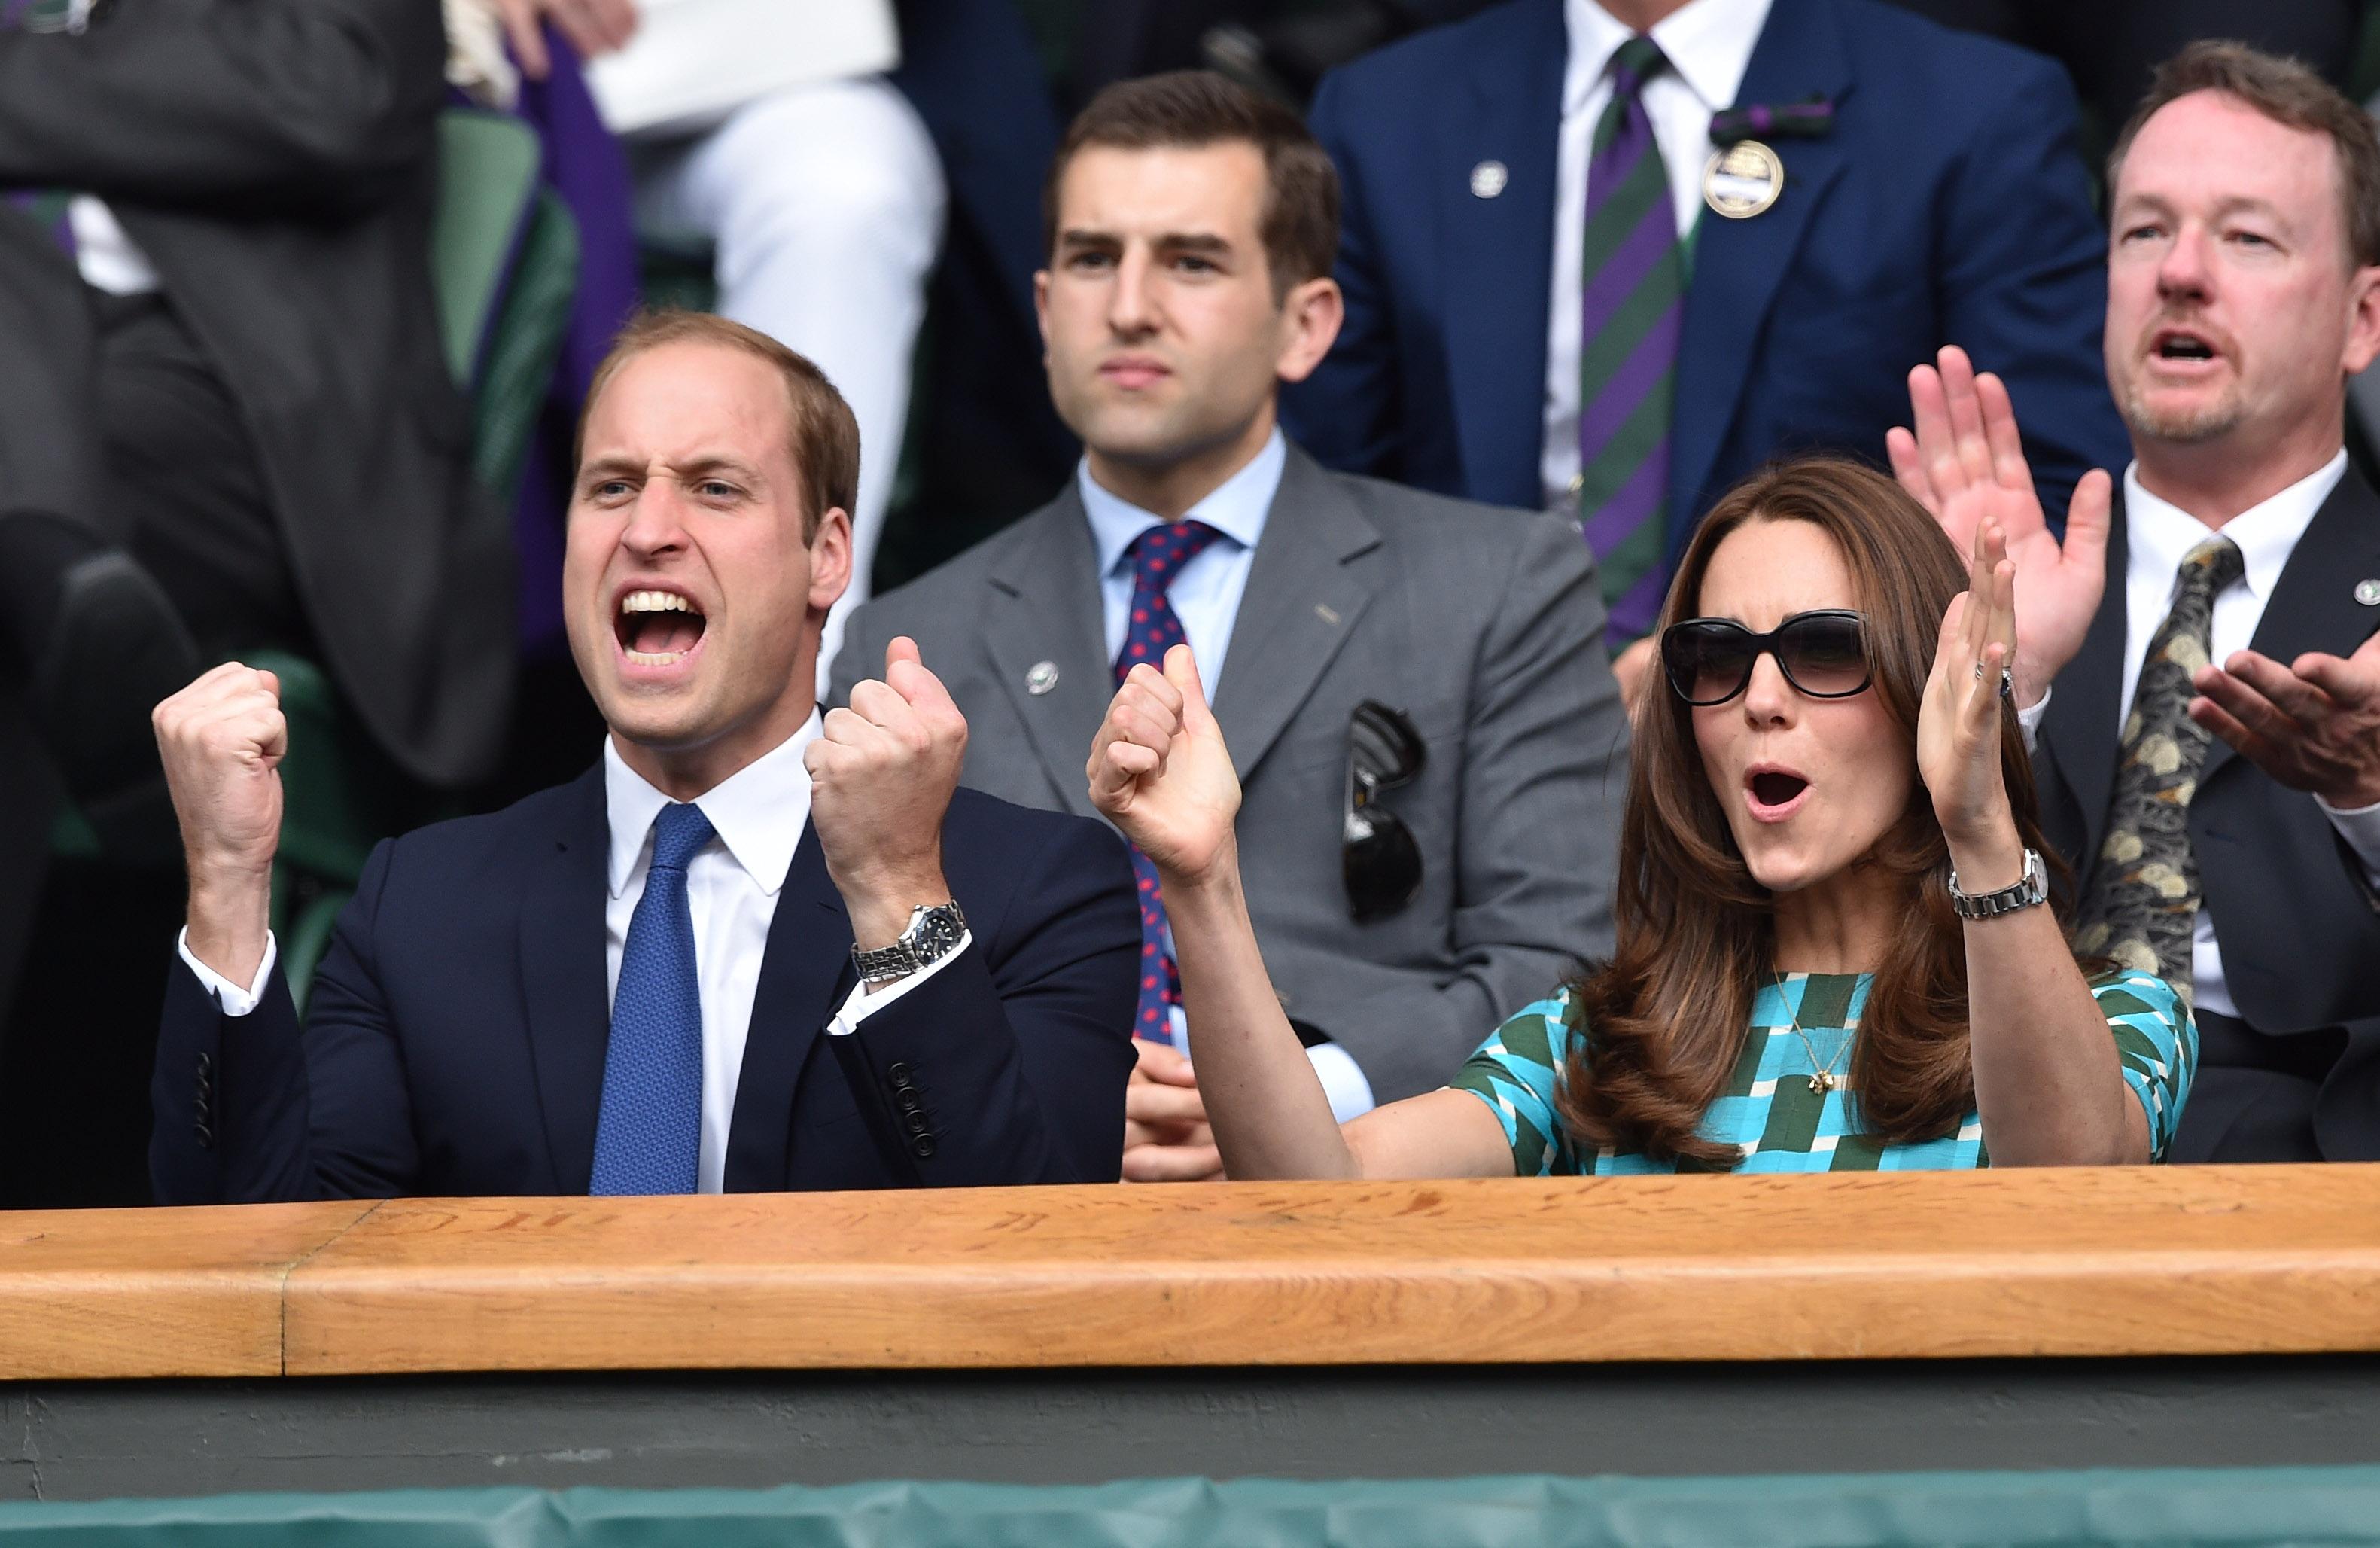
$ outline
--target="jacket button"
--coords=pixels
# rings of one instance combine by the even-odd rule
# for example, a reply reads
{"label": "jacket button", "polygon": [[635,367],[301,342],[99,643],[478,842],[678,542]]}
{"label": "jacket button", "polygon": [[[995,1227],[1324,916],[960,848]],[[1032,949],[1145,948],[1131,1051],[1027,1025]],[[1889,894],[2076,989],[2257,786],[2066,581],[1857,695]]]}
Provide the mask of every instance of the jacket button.
{"label": "jacket button", "polygon": [[911,1111],[906,1114],[904,1122],[909,1132],[915,1135],[924,1135],[930,1126],[929,1121],[926,1115],[918,1111]]}
{"label": "jacket button", "polygon": [[903,1113],[917,1113],[922,1106],[922,1100],[917,1091],[913,1087],[905,1087],[900,1089],[896,1096],[896,1105]]}
{"label": "jacket button", "polygon": [[887,1076],[896,1087],[905,1087],[912,1084],[914,1073],[912,1067],[906,1062],[895,1062],[887,1068]]}
{"label": "jacket button", "polygon": [[911,1149],[912,1154],[921,1159],[932,1156],[936,1150],[936,1141],[931,1135],[920,1135],[912,1142]]}
{"label": "jacket button", "polygon": [[212,1149],[212,1133],[207,1123],[200,1121],[194,1126],[194,1137],[200,1149]]}
{"label": "jacket button", "polygon": [[196,1055],[196,1064],[198,1072],[202,1079],[211,1072],[212,1063],[211,1057],[207,1053],[201,1052]]}

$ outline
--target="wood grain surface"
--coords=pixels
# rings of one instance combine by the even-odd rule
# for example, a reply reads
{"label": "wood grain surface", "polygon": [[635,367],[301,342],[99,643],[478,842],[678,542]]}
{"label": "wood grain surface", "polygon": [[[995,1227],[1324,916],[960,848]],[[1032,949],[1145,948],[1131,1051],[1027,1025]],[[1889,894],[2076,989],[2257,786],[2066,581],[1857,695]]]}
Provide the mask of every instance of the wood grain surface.
{"label": "wood grain surface", "polygon": [[370,1211],[370,1201],[209,1209],[0,1212],[0,1379],[277,1375],[282,1373],[281,1291],[291,1270]]}
{"label": "wood grain surface", "polygon": [[[397,1201],[340,1215],[253,1210],[0,1217],[0,1375],[137,1373],[191,1373],[190,1341],[253,1361],[261,1329],[280,1328],[278,1369],[291,1374],[549,1370],[930,1368],[1832,1359],[2380,1350],[2380,1165],[1821,1176],[1040,1188],[621,1200]],[[90,1286],[114,1297],[105,1328],[43,1305]]]}

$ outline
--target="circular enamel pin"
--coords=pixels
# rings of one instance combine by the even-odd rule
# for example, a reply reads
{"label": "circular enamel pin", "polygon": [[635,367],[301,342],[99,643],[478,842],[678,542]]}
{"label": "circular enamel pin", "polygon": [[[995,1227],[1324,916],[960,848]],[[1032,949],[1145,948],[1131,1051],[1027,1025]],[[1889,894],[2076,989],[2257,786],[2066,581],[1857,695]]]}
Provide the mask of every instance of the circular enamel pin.
{"label": "circular enamel pin", "polygon": [[1470,174],[1469,188],[1475,197],[1484,200],[1491,200],[1499,196],[1507,187],[1509,180],[1508,169],[1500,161],[1484,160],[1475,165]]}
{"label": "circular enamel pin", "polygon": [[1706,204],[1715,213],[1731,219],[1750,218],[1767,211],[1776,202],[1785,179],[1782,162],[1773,150],[1758,140],[1746,139],[1714,152],[1706,165],[1703,189]]}
{"label": "circular enamel pin", "polygon": [[2366,579],[2358,582],[2353,591],[2353,594],[2357,603],[2365,606],[2380,606],[2380,579]]}
{"label": "circular enamel pin", "polygon": [[1046,660],[1034,664],[1028,670],[1026,680],[1028,693],[1037,697],[1045,695],[1053,689],[1059,678],[1059,669],[1053,662]]}

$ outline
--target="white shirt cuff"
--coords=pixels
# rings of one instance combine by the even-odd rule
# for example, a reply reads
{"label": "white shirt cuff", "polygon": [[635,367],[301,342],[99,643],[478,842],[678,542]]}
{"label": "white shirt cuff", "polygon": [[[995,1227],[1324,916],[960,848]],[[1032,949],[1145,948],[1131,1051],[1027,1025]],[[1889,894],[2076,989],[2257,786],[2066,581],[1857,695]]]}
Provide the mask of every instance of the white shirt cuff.
{"label": "white shirt cuff", "polygon": [[258,1005],[277,962],[277,944],[274,935],[269,931],[261,962],[251,985],[243,988],[222,977],[199,960],[188,949],[186,926],[177,936],[177,950],[181,957],[209,993],[216,999],[222,1014],[235,1018],[249,1015]]}
{"label": "white shirt cuff", "polygon": [[856,1031],[860,1023],[929,981],[969,948],[972,942],[971,930],[965,930],[956,947],[926,968],[871,994],[864,982],[855,986],[827,1027],[830,1035],[846,1036]]}
{"label": "white shirt cuff", "polygon": [[1353,1056],[1336,1042],[1327,1042],[1307,1047],[1305,1052],[1323,1086],[1336,1121],[1342,1124],[1373,1109],[1376,1103],[1368,1080]]}
{"label": "white shirt cuff", "polygon": [[2380,803],[2352,810],[2338,810],[2317,797],[2317,804],[2362,864],[2366,883],[2380,891]]}
{"label": "white shirt cuff", "polygon": [[2055,689],[2045,689],[2042,698],[2030,707],[2020,707],[2017,712],[2024,746],[2029,755],[2035,750],[2039,730]]}

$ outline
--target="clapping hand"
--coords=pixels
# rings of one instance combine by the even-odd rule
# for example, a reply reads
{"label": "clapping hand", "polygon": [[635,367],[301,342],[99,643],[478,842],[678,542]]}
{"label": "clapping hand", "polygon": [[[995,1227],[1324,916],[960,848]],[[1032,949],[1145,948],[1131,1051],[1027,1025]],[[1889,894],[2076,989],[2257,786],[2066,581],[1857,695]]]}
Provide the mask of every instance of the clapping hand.
{"label": "clapping hand", "polygon": [[1955,860],[1962,851],[1989,853],[2012,848],[2017,838],[2002,770],[2003,672],[2015,650],[2019,633],[2014,603],[2017,574],[1998,523],[1986,521],[1976,530],[1971,551],[1971,588],[1952,600],[1942,622],[1935,662],[1925,690],[1917,736],[1919,770]]}
{"label": "clapping hand", "polygon": [[544,79],[550,72],[551,63],[540,23],[549,17],[582,60],[625,47],[636,31],[639,18],[635,0],[492,0],[495,10],[508,36],[516,61],[524,74],[533,79]]}
{"label": "clapping hand", "polygon": [[1135,666],[1120,687],[1093,743],[1087,769],[1092,800],[1168,878],[1199,883],[1220,873],[1235,856],[1233,824],[1242,794],[1228,750],[1202,690],[1189,647],[1178,644],[1166,653],[1162,674],[1144,663]]}
{"label": "clapping hand", "polygon": [[2200,696],[2188,706],[2192,720],[2223,739],[2285,786],[2314,794],[2337,810],[2354,811],[2380,802],[2380,634],[2374,635],[2348,658],[2314,652],[2299,656],[2288,668],[2251,649],[2235,652],[2221,665],[2202,666],[2192,680]]}
{"label": "clapping hand", "polygon": [[2010,399],[2003,383],[1994,373],[1976,373],[1963,349],[1947,346],[1938,354],[1939,366],[1916,366],[1909,377],[1914,431],[1896,428],[1888,433],[1888,450],[1896,478],[1939,521],[1961,554],[1973,554],[1978,531],[1986,522],[1998,526],[2027,597],[2026,620],[2016,635],[2012,664],[2016,702],[2024,707],[2039,701],[2058,671],[2079,652],[2103,594],[2113,484],[2104,470],[2093,469],[2079,481],[2070,505],[2063,544],[2049,530],[2026,462]]}

